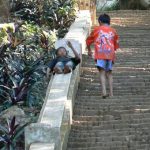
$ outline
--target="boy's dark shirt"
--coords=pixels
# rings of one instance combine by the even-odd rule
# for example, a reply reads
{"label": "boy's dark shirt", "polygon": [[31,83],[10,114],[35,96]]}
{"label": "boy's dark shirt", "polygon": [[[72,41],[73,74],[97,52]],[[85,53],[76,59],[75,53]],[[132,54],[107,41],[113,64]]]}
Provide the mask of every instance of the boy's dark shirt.
{"label": "boy's dark shirt", "polygon": [[78,64],[79,64],[81,60],[75,57],[71,57],[66,56],[62,57],[57,57],[48,63],[48,66],[52,71],[53,69],[58,62],[68,63],[66,62],[71,61],[74,63],[74,68],[72,69],[75,69]]}

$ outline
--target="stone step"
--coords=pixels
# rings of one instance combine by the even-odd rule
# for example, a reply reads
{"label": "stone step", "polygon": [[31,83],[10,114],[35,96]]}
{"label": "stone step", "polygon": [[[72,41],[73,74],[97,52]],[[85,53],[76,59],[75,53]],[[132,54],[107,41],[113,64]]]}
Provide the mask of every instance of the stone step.
{"label": "stone step", "polygon": [[[140,68],[134,67],[122,66],[118,67],[120,66],[116,67],[113,68],[113,73],[120,74],[122,73],[124,75],[136,75],[134,74],[138,75],[143,73],[139,73],[143,71],[144,72],[150,72],[150,68],[148,67],[138,67]],[[95,69],[97,73],[98,72],[97,68],[94,66],[90,68],[89,67],[88,71],[92,71],[93,70],[94,71]],[[86,70],[87,72],[87,68],[86,66]],[[84,73],[84,70],[83,71]]]}
{"label": "stone step", "polygon": [[[114,67],[113,70],[112,75],[113,73],[113,77],[115,80],[119,80],[124,79],[128,81],[131,80],[133,80],[133,82],[140,82],[145,79],[145,81],[149,81],[150,73],[149,71],[144,68],[140,70],[140,69],[134,72],[130,71],[131,72],[126,71],[126,73],[123,69],[121,70],[120,68],[120,72],[118,68]],[[98,79],[100,74],[99,73],[98,69],[95,67],[94,67],[89,70],[82,70],[81,74],[81,78],[84,79],[88,79],[92,78],[92,82],[93,81]],[[145,71],[143,70],[145,69]],[[139,70],[139,74],[138,72]]]}
{"label": "stone step", "polygon": [[68,150],[149,150],[150,146],[149,142],[150,136],[149,130],[150,130],[150,86],[150,41],[149,37],[150,33],[150,11],[129,11],[114,11],[109,13],[112,17],[112,22],[116,28],[118,33],[120,37],[120,45],[121,49],[116,52],[117,59],[113,69],[114,81],[114,97],[105,99],[102,99],[101,92],[101,87],[99,79],[99,73],[95,65],[94,60],[88,57],[86,52],[83,56],[83,61],[80,82],[75,103],[73,115],[73,122],[68,143]]}
{"label": "stone step", "polygon": [[148,122],[140,122],[140,119],[135,122],[131,121],[133,122],[129,121],[131,122],[128,121],[128,122],[123,121],[121,124],[121,121],[115,122],[112,121],[98,122],[94,124],[95,123],[91,124],[73,124],[71,128],[73,129],[71,130],[80,131],[78,130],[86,131],[88,132],[89,130],[94,132],[103,130],[103,131],[108,129],[111,130],[117,129],[119,130],[131,128],[134,132],[138,127],[139,129],[146,128],[150,130],[150,123]]}
{"label": "stone step", "polygon": [[147,132],[147,128],[142,127],[144,128],[141,129],[137,128],[133,130],[133,128],[116,129],[99,130],[101,131],[99,132],[98,133],[96,129],[95,131],[89,130],[88,132],[85,130],[77,131],[79,130],[71,130],[70,135],[70,137],[79,137],[83,138],[88,137],[103,137],[108,136],[108,137],[113,135],[116,136],[120,136],[125,135],[123,136],[135,134],[137,133],[141,135],[143,133],[145,133],[145,135],[149,135],[149,132]]}
{"label": "stone step", "polygon": [[[135,70],[139,68],[140,68],[144,69],[142,68],[149,69],[150,68],[150,64],[148,64],[148,60],[147,62],[140,64],[141,63],[137,64],[133,63],[134,64],[129,63],[125,63],[123,62],[119,64],[117,63],[113,66],[117,69],[118,68],[122,68],[120,67],[125,68],[125,67],[131,70],[135,69],[133,70]],[[87,67],[85,66],[90,67],[95,67],[95,64],[86,64],[83,66]]]}
{"label": "stone step", "polygon": [[[74,109],[76,113],[76,110],[81,109],[81,111],[86,110],[86,111],[90,110],[89,111],[93,110],[97,111],[102,110],[108,111],[119,110],[130,110],[134,112],[134,111],[137,112],[148,112],[150,111],[149,106],[150,106],[150,102],[148,100],[142,101],[119,101],[115,103],[112,102],[108,100],[108,102],[102,102],[101,98],[99,101],[99,103],[98,103],[98,99],[97,101],[95,100],[92,101],[92,99],[90,100],[81,100],[81,102],[75,103],[75,105]],[[102,103],[100,104],[99,104],[100,102]]]}
{"label": "stone step", "polygon": [[[125,65],[132,65],[130,66],[135,65],[140,65],[144,66],[145,65],[149,66],[149,61],[150,57],[146,57],[146,55],[144,59],[144,57],[142,58],[134,57],[136,58],[130,58],[130,56],[126,56],[118,57],[117,55],[117,58],[115,62],[115,66],[118,65],[122,65],[120,64]],[[86,66],[89,67],[93,65],[95,65],[95,61],[93,60],[90,61],[89,59],[89,63],[88,65],[85,61],[81,64],[86,67]],[[128,59],[128,61],[124,59],[127,57]]]}
{"label": "stone step", "polygon": [[[120,33],[120,34],[124,34],[134,32],[136,33],[134,34],[138,34],[142,32],[140,31],[144,31],[145,32],[146,31],[150,32],[149,30],[150,28],[150,26],[142,26],[144,27],[138,26],[113,26],[116,27],[116,30],[121,32]],[[122,31],[126,31],[127,32],[122,32]],[[94,29],[94,28],[95,27],[91,28]],[[130,31],[131,31],[132,32],[130,32]],[[137,32],[135,32],[135,31],[136,31]]]}
{"label": "stone step", "polygon": [[[114,65],[113,69],[113,73],[114,75],[129,76],[141,76],[141,77],[146,75],[150,75],[150,68],[146,68],[142,67],[141,68],[135,67],[131,67],[125,66],[127,67],[121,66],[123,67],[116,66]],[[82,64],[82,69],[81,73],[84,73],[85,77],[86,75],[90,75],[97,74],[99,72],[96,66],[94,65],[88,68],[88,66],[83,66]]]}
{"label": "stone step", "polygon": [[[122,88],[133,87],[138,86],[147,87],[145,86],[149,87],[150,82],[149,79],[144,79],[144,78],[142,79],[138,79],[140,80],[139,82],[137,77],[137,81],[134,79],[127,79],[123,77],[118,77],[120,78],[114,77],[114,83],[113,81],[114,88]],[[91,86],[91,88],[96,88],[96,89],[99,88],[100,84],[100,80],[98,75],[98,78],[96,75],[95,79],[92,80],[90,77],[82,78],[82,82],[78,85],[82,87],[80,88],[86,88],[86,87],[90,88],[89,86]],[[142,81],[143,79],[143,83]]]}
{"label": "stone step", "polygon": [[77,96],[77,97],[76,101],[81,100],[93,100],[97,101],[97,100],[101,102],[101,101],[104,102],[109,101],[113,101],[114,102],[120,100],[118,101],[124,100],[122,101],[127,100],[132,100],[130,101],[134,100],[132,101],[136,100],[134,101],[138,100],[136,101],[140,100],[138,101],[145,99],[145,100],[149,100],[150,98],[149,97],[150,95],[131,95],[133,96],[124,95],[123,97],[121,96],[116,96],[106,99],[102,99],[100,95],[96,95],[90,96],[92,95],[88,96],[88,95],[83,96],[79,96],[78,93],[80,93],[80,91],[78,91]]}
{"label": "stone step", "polygon": [[102,108],[108,107],[112,108],[110,107],[114,107],[114,109],[117,109],[119,107],[140,107],[140,106],[144,107],[148,106],[146,107],[150,106],[150,102],[148,98],[146,99],[148,100],[143,99],[145,100],[137,101],[138,100],[133,101],[125,100],[126,101],[120,100],[114,101],[116,100],[110,101],[110,100],[103,102],[102,100],[97,102],[97,104],[94,100],[94,104],[92,100],[90,101],[91,100],[87,101],[88,100],[84,101],[86,102],[80,101],[80,97],[76,103],[75,101],[75,106],[76,104],[77,108],[79,107],[84,108],[96,109],[99,108],[103,107]]}
{"label": "stone step", "polygon": [[77,101],[75,101],[76,106],[77,105],[86,106],[94,106],[92,107],[96,106],[96,107],[105,105],[106,107],[111,105],[112,106],[118,105],[119,103],[119,107],[120,106],[124,105],[123,106],[129,105],[127,106],[136,105],[145,105],[143,104],[147,105],[150,104],[150,100],[149,97],[145,98],[138,98],[132,99],[134,98],[130,99],[132,98],[128,99],[125,99],[123,96],[122,99],[111,99],[113,98],[102,99],[101,97],[95,98],[96,99],[89,97],[91,98],[85,97],[77,97]]}
{"label": "stone step", "polygon": [[[115,56],[117,57],[115,63],[115,64],[126,63],[124,64],[135,65],[133,64],[137,65],[135,64],[142,65],[145,63],[150,63],[148,61],[150,58],[150,56],[145,56],[150,54],[147,54],[141,58],[142,57],[138,57],[134,56],[136,57],[129,56],[131,55],[135,55],[133,54],[127,55],[122,55],[121,57],[119,56]],[[89,65],[94,65],[95,63],[95,61],[93,60],[90,61],[89,59],[89,64],[87,65],[91,64]],[[83,65],[87,63],[85,62],[84,60]],[[124,58],[128,58],[128,62],[127,59]]]}
{"label": "stone step", "polygon": [[[133,85],[129,87],[130,86],[126,86],[122,85],[122,86],[115,87],[113,88],[114,92],[118,93],[122,93],[122,92],[126,93],[130,92],[128,93],[133,93],[141,91],[141,92],[145,92],[150,93],[149,89],[150,87],[150,85],[144,86],[141,85],[140,87],[137,87]],[[85,93],[91,92],[89,94],[93,93],[93,95],[100,95],[95,93],[99,93],[100,88],[101,90],[101,85],[99,85],[99,86],[95,88],[94,86],[94,88],[90,87],[90,84],[89,87],[82,86],[80,91],[82,91],[80,93],[86,92]],[[109,90],[109,86],[107,84],[107,90]]]}
{"label": "stone step", "polygon": [[87,109],[81,108],[77,106],[77,107],[74,108],[74,114],[77,115],[88,116],[103,115],[110,115],[114,114],[116,115],[117,113],[126,114],[137,113],[135,112],[149,113],[149,108],[145,106],[145,107],[142,108],[142,106],[133,108],[134,107],[121,107],[117,109],[116,108],[115,106],[114,109],[111,109],[109,106],[108,108],[106,107],[94,109]]}
{"label": "stone step", "polygon": [[[133,88],[128,89],[130,90],[120,89],[114,89],[113,92],[114,90],[114,95],[124,95],[122,94],[127,95],[145,95],[150,94],[150,91],[148,87],[148,89],[142,88],[144,89],[136,88],[137,89]],[[90,96],[95,95],[100,95],[101,93],[101,86],[99,89],[95,90],[87,89],[79,91],[81,92],[77,94],[80,96],[83,95],[89,95],[87,96],[92,95]],[[109,91],[108,88],[107,91]]]}
{"label": "stone step", "polygon": [[[115,64],[125,63],[128,64],[136,64],[147,63],[150,58],[150,56],[146,56],[146,55],[150,55],[150,54],[145,54],[145,56],[141,57],[135,56],[137,57],[133,56],[135,57],[129,56],[132,55],[131,53],[130,55],[126,55],[118,56],[117,57]],[[95,61],[93,60],[89,60],[89,64],[92,65],[96,64],[95,63]],[[86,61],[85,63],[86,60],[84,60],[82,64],[82,65],[86,65]],[[128,61],[125,59],[123,58],[128,57]],[[139,53],[138,55],[140,55]]]}
{"label": "stone step", "polygon": [[[120,91],[118,92],[114,92],[114,95],[117,96],[134,96],[132,95],[140,96],[138,95],[142,96],[141,95],[145,96],[145,95],[149,94],[149,91],[141,91],[143,92],[139,91],[135,91],[131,93],[127,92],[126,93],[122,91],[123,92]],[[98,93],[94,92],[96,93],[91,93],[85,92],[87,93],[83,92],[80,92],[82,93],[78,93],[78,96],[90,96],[99,95],[100,97],[101,93],[101,92]]]}
{"label": "stone step", "polygon": [[[133,84],[133,86],[137,85],[141,86],[145,86],[146,84],[149,85],[150,80],[149,78],[145,78],[144,80],[144,76],[142,79],[142,77],[140,78],[136,78],[132,77],[134,78],[129,77],[119,76],[118,77],[114,75],[113,77],[114,81],[114,85],[118,86],[121,85],[128,86],[132,86]],[[99,77],[100,79],[99,75],[100,76],[98,72],[96,76],[95,74],[95,78],[94,80],[94,76],[90,76],[82,77],[80,85],[84,85],[88,86],[88,85],[90,86],[91,84],[91,88],[93,86],[99,86],[100,81]],[[107,77],[106,78],[107,80]]]}
{"label": "stone step", "polygon": [[[115,64],[123,63],[132,64],[136,64],[147,63],[148,59],[149,61],[150,56],[147,56],[150,54],[145,54],[145,56],[141,57],[136,56],[132,56],[130,55],[135,55],[131,53],[128,55],[128,54],[120,56],[119,57],[117,53],[117,58],[115,62]],[[96,62],[93,60],[89,60],[89,64],[93,64]],[[83,62],[83,65],[87,63],[84,61],[86,61],[85,59]],[[126,59],[123,59],[127,57],[128,58],[128,62]],[[141,54],[136,54],[139,55]],[[120,53],[119,55],[121,55]]]}
{"label": "stone step", "polygon": [[[137,81],[139,82],[135,81],[131,80],[133,79],[129,80],[129,79],[127,80],[123,78],[119,78],[119,79],[115,77],[114,78],[114,84],[113,82],[114,88],[126,88],[141,86],[145,87],[148,86],[148,88],[150,83],[149,79],[144,79],[144,78],[142,79],[138,79],[142,81]],[[96,77],[96,79],[91,81],[90,80],[91,78],[82,79],[83,81],[87,80],[85,81],[89,81],[85,83],[83,82],[82,82],[78,85],[82,88],[84,88],[88,87],[90,89],[94,89],[92,88],[97,89],[98,89],[100,85],[100,81],[99,77]],[[125,80],[126,82],[123,81]]]}
{"label": "stone step", "polygon": [[126,118],[126,116],[125,115],[121,115],[121,118],[116,118],[112,116],[110,116],[106,119],[108,120],[104,120],[100,119],[87,121],[79,120],[73,120],[73,126],[79,127],[82,126],[88,127],[87,128],[92,126],[93,127],[98,126],[111,124],[112,125],[116,125],[117,123],[117,125],[121,124],[119,125],[126,124],[130,124],[128,123],[133,124],[138,124],[149,123],[150,121],[150,119],[148,118],[137,118],[139,119],[131,118]]}
{"label": "stone step", "polygon": [[[118,77],[118,78],[114,76],[114,86],[116,85],[115,89],[116,87],[117,89],[120,85],[121,86],[127,87],[132,86],[130,87],[134,86],[132,87],[137,86],[144,86],[145,88],[146,84],[149,85],[150,79],[146,78],[148,79],[141,78],[141,79],[136,78],[132,78]],[[95,88],[99,87],[100,83],[99,75],[98,74],[95,78],[95,79],[92,80],[92,78],[88,77],[85,78],[85,77],[81,79],[81,84],[80,82],[81,88],[84,87],[91,86],[92,89],[94,86],[98,86]],[[85,82],[86,80],[86,84]]]}
{"label": "stone step", "polygon": [[135,107],[131,106],[133,107],[127,106],[129,107],[125,106],[127,107],[123,106],[121,108],[121,106],[119,107],[118,105],[118,108],[114,106],[115,107],[111,106],[113,107],[109,106],[111,107],[105,107],[101,108],[103,107],[93,109],[87,108],[87,109],[82,107],[76,106],[74,109],[74,114],[77,115],[88,116],[103,115],[105,114],[110,115],[114,114],[116,115],[117,113],[120,114],[118,113],[123,114],[129,114],[139,112],[146,113],[150,111],[148,106],[147,108],[146,106],[144,107],[141,106],[137,107],[137,106]]}
{"label": "stone step", "polygon": [[[139,147],[141,147],[137,145],[145,144],[144,142],[140,141],[133,142],[131,141],[132,142],[120,141],[110,141],[108,142],[92,142],[94,143],[90,142],[86,142],[74,143],[69,143],[69,144],[68,146],[72,148],[86,148],[91,149],[89,148],[93,149],[94,146],[95,148],[95,146],[100,148],[100,149],[101,150],[101,148],[108,148],[111,149],[111,147],[117,148],[117,150],[119,146],[120,147],[131,148],[129,149],[134,148],[138,146]],[[135,146],[136,144],[137,146]]]}
{"label": "stone step", "polygon": [[95,108],[91,106],[92,107],[88,106],[89,107],[77,105],[76,106],[74,109],[74,114],[79,114],[77,115],[82,114],[80,115],[86,114],[86,113],[91,115],[106,114],[108,111],[110,115],[110,113],[114,113],[116,112],[125,114],[126,113],[144,112],[148,113],[149,111],[150,113],[150,108],[149,110],[150,106],[149,108],[150,105],[138,105],[122,106],[118,105],[120,106],[115,105],[117,106],[99,106],[95,107]]}
{"label": "stone step", "polygon": [[[150,72],[149,71],[145,69],[141,69],[140,71],[140,69],[136,71],[130,72],[129,72],[125,70],[117,71],[118,70],[114,67],[115,72],[114,70],[113,74],[115,78],[115,76],[118,77],[130,78],[128,77],[133,78],[131,77],[136,78],[134,77],[139,78],[144,78],[142,77],[146,78],[150,76]],[[85,77],[87,76],[91,76],[96,77],[93,75],[98,75],[99,73],[98,69],[96,67],[90,68],[86,67],[82,67],[81,75],[82,77],[85,76]]]}
{"label": "stone step", "polygon": [[88,122],[92,122],[96,121],[99,122],[115,120],[121,120],[125,121],[134,120],[149,120],[150,118],[150,113],[146,111],[143,111],[143,112],[139,110],[138,112],[138,110],[132,114],[130,113],[131,114],[127,114],[121,113],[123,114],[117,114],[117,112],[115,113],[114,111],[113,114],[109,114],[111,115],[107,114],[98,115],[86,116],[82,116],[74,114],[73,120],[79,123],[83,121]]}
{"label": "stone step", "polygon": [[84,138],[80,137],[81,138],[77,137],[71,137],[69,138],[69,142],[73,144],[73,143],[77,142],[79,143],[83,143],[87,142],[87,144],[90,140],[90,143],[105,142],[107,142],[114,141],[112,142],[117,141],[125,141],[129,142],[133,141],[131,142],[136,141],[137,143],[137,141],[141,142],[145,140],[146,141],[148,141],[150,137],[150,135],[139,135],[139,133],[134,133],[130,135],[128,135],[124,136],[126,135],[114,136],[114,135],[99,137],[88,137]]}
{"label": "stone step", "polygon": [[[131,82],[127,81],[128,82],[123,81],[123,79],[118,80],[116,79],[115,79],[113,84],[114,88],[112,89],[117,90],[124,90],[122,89],[127,90],[127,89],[130,90],[139,89],[146,88],[150,88],[150,83],[149,81],[139,82],[132,82],[132,79]],[[85,83],[80,83],[79,88],[80,86],[81,90],[96,90],[96,91],[100,89],[101,87],[100,80],[98,79],[93,81],[92,82],[87,80],[85,81],[89,83],[87,83],[83,84]],[[108,82],[107,84],[106,84],[109,89],[109,87]]]}
{"label": "stone step", "polygon": [[[121,88],[114,87],[114,92],[117,93],[133,93],[138,92],[140,94],[139,92],[141,91],[141,93],[144,92],[150,93],[149,86],[142,86],[140,87],[131,87],[129,88],[128,86],[128,89],[124,87],[125,88],[119,87]],[[79,94],[83,93],[83,92],[91,94],[92,92],[92,95],[100,95],[98,94],[101,88],[100,86],[94,89],[85,87],[81,88],[80,93],[77,94]],[[141,95],[143,95],[142,93]]]}
{"label": "stone step", "polygon": [[[137,91],[142,89],[142,90],[143,92],[144,90],[143,91],[144,88],[149,89],[150,89],[150,82],[149,85],[145,86],[143,82],[143,85],[142,83],[140,84],[133,84],[135,85],[130,84],[132,85],[128,84],[129,85],[121,84],[123,85],[119,84],[121,85],[115,85],[114,83],[114,87],[113,90],[116,91],[123,92],[121,91],[125,90],[125,92],[132,92]],[[101,90],[101,85],[93,86],[92,84],[90,87],[90,84],[85,84],[84,86],[84,82],[82,86],[81,85],[80,83],[80,87],[81,91],[83,91],[88,92],[86,91],[95,92],[93,91],[98,92],[99,92],[100,88]],[[109,87],[107,84],[107,89],[108,91]]]}
{"label": "stone step", "polygon": [[90,148],[91,147],[85,148],[71,148],[73,147],[66,149],[69,150],[149,150],[150,145],[148,144],[142,144],[138,145],[134,145],[134,147],[132,146],[133,147],[129,146],[112,146],[108,147],[104,146],[103,147],[101,146],[99,147],[95,145],[94,147]]}

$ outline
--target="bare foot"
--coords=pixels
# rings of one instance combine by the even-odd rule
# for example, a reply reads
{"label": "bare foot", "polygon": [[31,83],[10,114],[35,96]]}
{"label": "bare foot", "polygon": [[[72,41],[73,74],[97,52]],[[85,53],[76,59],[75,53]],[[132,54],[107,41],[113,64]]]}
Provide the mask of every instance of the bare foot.
{"label": "bare foot", "polygon": [[115,96],[112,94],[110,94],[109,97],[112,98]]}
{"label": "bare foot", "polygon": [[64,72],[59,68],[55,67],[54,70],[55,73],[58,74],[62,74]]}
{"label": "bare foot", "polygon": [[113,93],[110,93],[109,96],[112,97],[114,96]]}
{"label": "bare foot", "polygon": [[64,70],[64,74],[70,73],[72,70],[70,67],[66,66],[65,66]]}

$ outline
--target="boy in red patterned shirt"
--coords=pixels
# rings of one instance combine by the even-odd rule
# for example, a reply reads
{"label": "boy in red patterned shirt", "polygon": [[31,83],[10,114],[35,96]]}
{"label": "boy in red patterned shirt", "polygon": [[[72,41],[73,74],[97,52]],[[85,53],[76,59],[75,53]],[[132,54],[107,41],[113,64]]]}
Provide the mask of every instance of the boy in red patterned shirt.
{"label": "boy in red patterned shirt", "polygon": [[96,65],[100,73],[100,79],[102,87],[102,94],[103,98],[105,98],[107,97],[106,86],[106,76],[108,79],[110,91],[110,92],[109,96],[113,96],[113,81],[112,70],[113,64],[115,60],[115,52],[119,47],[118,40],[119,38],[117,34],[116,30],[111,27],[110,26],[110,17],[106,14],[101,14],[98,20],[99,22],[99,26],[94,29],[94,30],[87,39],[86,41],[88,50],[88,55],[91,56],[92,56],[92,51],[90,47],[92,43],[94,43],[95,49],[94,58],[96,62]]}

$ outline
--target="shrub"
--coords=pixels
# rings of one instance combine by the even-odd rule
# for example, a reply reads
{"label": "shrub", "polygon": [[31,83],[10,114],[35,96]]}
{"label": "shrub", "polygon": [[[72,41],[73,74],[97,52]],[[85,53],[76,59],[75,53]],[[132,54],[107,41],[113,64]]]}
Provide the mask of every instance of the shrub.
{"label": "shrub", "polygon": [[[4,110],[13,105],[17,105],[22,108],[29,107],[34,107],[40,109],[43,103],[43,100],[45,96],[48,83],[45,79],[46,67],[47,62],[53,57],[55,51],[54,46],[55,41],[59,38],[64,37],[68,29],[75,18],[75,9],[74,11],[75,0],[14,0],[10,0],[11,12],[11,17],[10,21],[14,21],[16,23],[7,23],[3,25],[2,29],[0,29],[0,94],[0,112]],[[17,140],[16,135],[19,130],[23,131],[24,126],[20,128],[15,122],[15,116],[8,124],[8,129],[0,124],[0,149],[13,150],[17,144]],[[35,115],[31,115],[31,117]]]}
{"label": "shrub", "polygon": [[[16,150],[16,146],[18,142],[18,140],[21,136],[24,130],[24,127],[28,125],[28,123],[23,125],[22,126],[16,123],[16,119],[14,116],[11,120],[7,120],[7,126],[5,127],[0,125],[0,134],[1,132],[0,139],[0,149],[3,150]],[[21,141],[20,142],[21,144]]]}
{"label": "shrub", "polygon": [[[1,101],[4,105],[4,107],[2,107],[2,110],[7,108],[11,106],[11,105],[22,104],[28,104],[30,107],[35,101],[37,105],[38,102],[35,100],[39,99],[40,92],[36,94],[35,95],[35,91],[33,96],[32,92],[34,91],[35,85],[40,87],[44,87],[43,78],[45,74],[45,66],[46,62],[50,59],[52,51],[51,50],[57,38],[54,32],[47,32],[41,29],[38,25],[28,24],[25,22],[22,26],[16,27],[14,32],[5,27],[4,26],[5,29],[1,31],[6,33],[2,39],[3,34],[1,37],[2,42],[3,41],[1,44],[0,53],[1,56],[0,61],[1,66],[0,67],[1,70],[0,75],[0,97]],[[4,42],[6,40],[7,38],[7,42]]]}
{"label": "shrub", "polygon": [[40,26],[45,25],[49,27],[50,28],[48,29],[53,31],[54,29],[58,31],[58,37],[63,37],[66,33],[72,22],[74,21],[75,17],[75,11],[74,7],[76,2],[74,1],[76,0],[48,0],[44,1],[34,0],[21,0],[23,1],[18,0],[14,0],[11,6],[11,13],[13,17],[16,17],[26,21],[29,21],[37,24]]}

